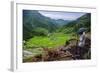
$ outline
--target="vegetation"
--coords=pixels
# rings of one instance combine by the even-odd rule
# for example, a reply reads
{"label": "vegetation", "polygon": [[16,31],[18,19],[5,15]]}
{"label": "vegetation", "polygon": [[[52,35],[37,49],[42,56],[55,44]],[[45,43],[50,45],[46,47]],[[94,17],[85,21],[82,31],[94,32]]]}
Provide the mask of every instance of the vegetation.
{"label": "vegetation", "polygon": [[[90,27],[91,25],[91,14],[89,13],[87,13],[79,18],[73,21],[63,20],[56,20],[46,17],[42,15],[37,11],[31,10],[23,10],[23,42],[24,40],[23,47],[23,52],[24,50],[33,53],[31,54],[33,55],[29,56],[24,55],[23,58],[23,62],[28,62],[37,61],[37,59],[39,60],[42,56],[43,58],[44,52],[45,54],[44,48],[51,49],[56,49],[62,46],[65,46],[67,42],[67,46],[68,45],[70,41],[69,40],[73,39],[78,40],[78,37],[77,32],[79,28],[83,27],[87,28],[88,31],[86,32],[90,33],[91,29]],[[88,58],[90,58],[90,55],[85,54],[86,58],[87,56],[88,55]],[[50,54],[48,53],[52,51],[49,51],[47,50],[48,54]],[[34,58],[35,56],[35,60],[33,60]],[[49,60],[53,60],[51,59],[49,58]],[[58,51],[57,54],[59,53]],[[37,57],[39,58],[36,58]]]}
{"label": "vegetation", "polygon": [[[73,37],[74,39],[74,36],[71,37],[71,35],[68,35],[60,33],[55,33],[51,34],[51,35],[47,37],[48,36],[43,37],[45,36],[35,36],[27,41],[26,44],[27,48],[36,47],[46,47],[51,48],[64,45],[66,41],[72,38]],[[42,43],[41,44],[41,42],[42,42]]]}

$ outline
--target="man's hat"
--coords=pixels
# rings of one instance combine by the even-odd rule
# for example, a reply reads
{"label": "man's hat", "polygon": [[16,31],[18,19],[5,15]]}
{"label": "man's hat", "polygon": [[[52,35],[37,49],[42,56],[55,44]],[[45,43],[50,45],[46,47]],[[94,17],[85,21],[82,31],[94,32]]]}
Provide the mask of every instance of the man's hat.
{"label": "man's hat", "polygon": [[83,27],[78,30],[78,34],[81,34],[87,30],[88,29]]}

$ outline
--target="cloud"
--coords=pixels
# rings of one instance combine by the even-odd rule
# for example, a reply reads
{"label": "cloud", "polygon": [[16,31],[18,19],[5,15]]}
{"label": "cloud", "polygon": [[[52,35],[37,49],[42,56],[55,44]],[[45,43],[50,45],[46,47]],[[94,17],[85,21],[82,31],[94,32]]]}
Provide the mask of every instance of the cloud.
{"label": "cloud", "polygon": [[50,11],[37,11],[44,16],[49,17],[53,19],[57,19],[70,20],[75,20],[85,14],[87,13],[79,12],[64,12],[58,11],[60,12]]}

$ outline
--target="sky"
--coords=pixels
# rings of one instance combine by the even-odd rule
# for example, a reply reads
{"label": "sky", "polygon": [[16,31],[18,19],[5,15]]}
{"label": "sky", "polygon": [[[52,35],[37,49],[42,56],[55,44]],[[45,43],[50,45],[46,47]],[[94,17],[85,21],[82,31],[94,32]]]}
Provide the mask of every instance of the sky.
{"label": "sky", "polygon": [[68,20],[75,20],[85,14],[87,13],[77,12],[63,12],[59,11],[61,12],[56,11],[58,12],[52,11],[37,11],[44,16],[49,17],[53,19],[57,19],[55,20],[59,19]]}

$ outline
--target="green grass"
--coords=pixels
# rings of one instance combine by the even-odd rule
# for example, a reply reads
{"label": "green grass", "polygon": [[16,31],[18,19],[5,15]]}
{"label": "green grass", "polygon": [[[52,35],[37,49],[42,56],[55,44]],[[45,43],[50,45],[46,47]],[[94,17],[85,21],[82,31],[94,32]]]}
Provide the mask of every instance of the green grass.
{"label": "green grass", "polygon": [[26,42],[26,46],[27,48],[38,47],[44,47],[51,48],[60,46],[64,45],[66,41],[72,38],[72,36],[68,34],[67,36],[67,34],[59,33],[55,33],[51,34],[51,35],[46,37],[40,36],[36,36],[32,38],[27,41]]}
{"label": "green grass", "polygon": [[[65,42],[71,40],[69,39],[75,38],[75,35],[71,34],[55,33],[53,33],[48,36],[42,37],[44,36],[36,36],[26,41],[24,45],[25,48],[22,48],[33,53],[33,57],[34,56],[42,55],[44,53],[43,48],[43,47],[53,49],[57,49],[55,48],[61,46],[65,45]],[[25,62],[31,62],[32,61],[32,57],[30,56],[26,57],[24,57],[23,60]]]}

